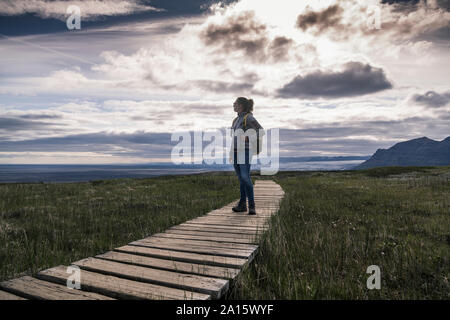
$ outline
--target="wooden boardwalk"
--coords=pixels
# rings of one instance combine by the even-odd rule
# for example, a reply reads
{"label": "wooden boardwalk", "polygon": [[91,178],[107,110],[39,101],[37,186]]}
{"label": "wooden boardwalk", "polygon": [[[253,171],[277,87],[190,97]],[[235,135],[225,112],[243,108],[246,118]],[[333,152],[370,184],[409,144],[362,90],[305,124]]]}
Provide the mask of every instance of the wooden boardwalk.
{"label": "wooden boardwalk", "polygon": [[236,201],[202,216],[170,228],[163,233],[159,233],[99,255],[74,262],[71,265],[80,267],[80,276],[81,290],[67,288],[67,280],[70,275],[67,271],[68,266],[59,266],[39,272],[35,277],[25,276],[0,283],[0,300],[44,299],[49,300],[101,300],[124,299],[191,299],[200,300],[221,298],[242,269],[250,263],[257,252],[259,236],[268,228],[269,217],[277,211],[284,193],[280,186],[271,180],[257,180],[254,187],[257,216],[250,216],[245,213],[234,213],[231,209]]}

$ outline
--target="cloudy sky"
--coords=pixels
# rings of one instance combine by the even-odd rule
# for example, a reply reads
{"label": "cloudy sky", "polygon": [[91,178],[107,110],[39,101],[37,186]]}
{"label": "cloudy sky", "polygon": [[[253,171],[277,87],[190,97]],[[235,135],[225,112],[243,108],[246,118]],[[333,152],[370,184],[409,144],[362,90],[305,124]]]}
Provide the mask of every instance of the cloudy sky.
{"label": "cloudy sky", "polygon": [[[88,1],[2,0],[0,6],[0,163],[136,163],[168,160],[175,142],[171,142],[171,133],[182,131],[215,131],[229,128],[235,115],[232,105],[237,96],[251,97],[255,102],[254,115],[266,130],[280,128],[280,156],[351,156],[370,155],[380,148],[387,148],[400,141],[426,136],[439,141],[450,135],[450,0],[421,1],[313,0],[250,0],[228,1],[198,0],[118,0]],[[70,15],[66,10],[72,4],[81,9],[81,30],[69,30],[66,21]]]}

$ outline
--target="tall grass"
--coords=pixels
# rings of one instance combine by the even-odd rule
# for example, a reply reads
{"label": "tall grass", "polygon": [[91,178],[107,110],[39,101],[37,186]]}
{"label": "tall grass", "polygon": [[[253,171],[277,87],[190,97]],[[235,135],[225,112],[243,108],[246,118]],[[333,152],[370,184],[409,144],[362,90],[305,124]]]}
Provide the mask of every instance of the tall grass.
{"label": "tall grass", "polygon": [[[271,219],[271,227],[265,235],[256,258],[250,267],[243,272],[227,298],[233,299],[450,299],[450,278],[450,167],[442,168],[378,169],[353,172],[281,172],[274,178],[283,188],[286,193],[278,214]],[[368,290],[366,283],[369,276],[366,272],[369,265],[378,265],[381,270],[381,290]]]}
{"label": "tall grass", "polygon": [[124,179],[97,181],[82,183],[12,184],[0,184],[0,281],[23,274],[32,274],[42,269],[72,262],[79,259],[98,254],[124,244],[164,230],[172,226],[206,213],[211,210],[222,206],[239,197],[237,178],[231,174],[224,173],[211,175],[171,176],[143,179]]}

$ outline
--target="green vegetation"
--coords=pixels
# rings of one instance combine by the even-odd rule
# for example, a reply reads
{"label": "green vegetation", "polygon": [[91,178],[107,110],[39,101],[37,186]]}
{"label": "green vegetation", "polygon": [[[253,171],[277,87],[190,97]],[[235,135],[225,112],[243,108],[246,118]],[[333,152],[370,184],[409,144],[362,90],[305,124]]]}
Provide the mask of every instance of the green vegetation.
{"label": "green vegetation", "polygon": [[[386,167],[355,171],[303,172],[281,172],[274,177],[260,177],[255,174],[252,178],[273,179],[282,186],[286,193],[278,214],[271,219],[271,227],[263,237],[258,255],[250,267],[244,270],[228,294],[228,299],[450,299],[450,167]],[[34,184],[0,184],[0,280],[10,278],[95,255],[183,222],[222,206],[239,197],[237,179],[232,171],[185,176],[172,176],[144,179],[125,179],[76,183]],[[366,285],[368,265],[378,265],[381,270],[381,290],[367,290]]]}
{"label": "green vegetation", "polygon": [[239,191],[236,187],[236,177],[231,174],[211,175],[169,176],[145,179],[125,179],[96,181],[83,183],[9,184],[0,184],[0,281],[24,274],[33,274],[39,270],[62,264],[69,264],[74,261],[97,254],[164,230],[171,226],[204,214],[214,209],[225,205],[239,197]]}
{"label": "green vegetation", "polygon": [[[278,214],[272,218],[270,230],[265,234],[259,253],[250,267],[244,271],[228,297],[232,299],[450,299],[450,167],[406,168],[390,167],[357,171],[329,172],[281,172],[274,178],[286,192]],[[365,284],[369,275],[365,272],[369,265],[378,265],[381,270],[381,290],[368,290]]]}

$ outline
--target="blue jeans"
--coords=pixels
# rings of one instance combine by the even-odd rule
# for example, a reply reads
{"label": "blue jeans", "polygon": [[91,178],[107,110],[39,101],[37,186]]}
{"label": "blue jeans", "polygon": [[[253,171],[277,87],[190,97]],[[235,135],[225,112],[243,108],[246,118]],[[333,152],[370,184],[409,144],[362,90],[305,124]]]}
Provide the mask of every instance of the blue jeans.
{"label": "blue jeans", "polygon": [[255,208],[254,196],[254,192],[253,185],[250,176],[251,158],[253,157],[249,155],[248,149],[246,149],[245,160],[245,164],[237,164],[237,152],[234,153],[234,168],[239,180],[240,186],[240,204],[246,204],[246,198],[248,198],[249,208]]}

